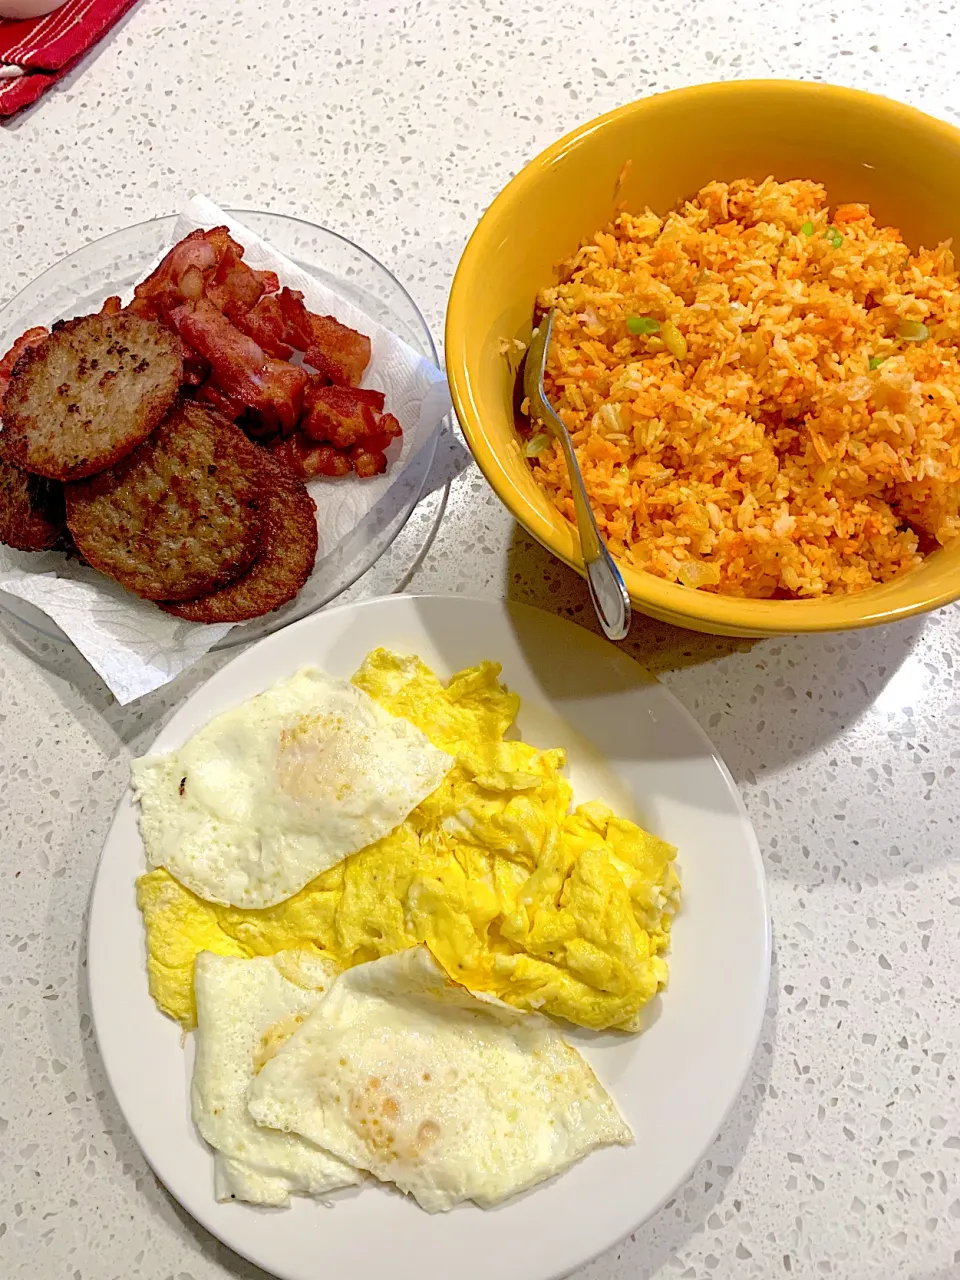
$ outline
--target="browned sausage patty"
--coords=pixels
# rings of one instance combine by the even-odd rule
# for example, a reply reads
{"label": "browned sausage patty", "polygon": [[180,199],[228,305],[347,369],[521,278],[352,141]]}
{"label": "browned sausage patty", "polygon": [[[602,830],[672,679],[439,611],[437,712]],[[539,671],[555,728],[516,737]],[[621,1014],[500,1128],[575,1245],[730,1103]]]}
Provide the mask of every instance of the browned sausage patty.
{"label": "browned sausage patty", "polygon": [[312,572],[318,545],[315,505],[303,483],[268,453],[262,451],[265,483],[261,510],[263,521],[263,548],[258,558],[245,574],[227,587],[199,599],[160,605],[168,612],[184,619],[206,623],[242,622],[276,609],[296,596]]}
{"label": "browned sausage patty", "polygon": [[0,542],[19,550],[34,551],[45,550],[58,545],[65,531],[63,490],[61,485],[29,473],[0,458]]}
{"label": "browned sausage patty", "polygon": [[0,456],[22,468],[61,481],[77,480],[109,467],[138,446],[167,414],[178,392],[182,376],[182,350],[177,336],[154,321],[124,312],[83,317],[60,325],[47,339],[26,351],[15,365],[3,404],[3,430],[0,434]]}
{"label": "browned sausage patty", "polygon": [[90,564],[136,594],[149,599],[190,599],[234,580],[251,564],[261,547],[262,453],[238,428],[215,413],[190,403],[176,408],[147,441],[109,470],[66,487],[67,523],[78,549]]}

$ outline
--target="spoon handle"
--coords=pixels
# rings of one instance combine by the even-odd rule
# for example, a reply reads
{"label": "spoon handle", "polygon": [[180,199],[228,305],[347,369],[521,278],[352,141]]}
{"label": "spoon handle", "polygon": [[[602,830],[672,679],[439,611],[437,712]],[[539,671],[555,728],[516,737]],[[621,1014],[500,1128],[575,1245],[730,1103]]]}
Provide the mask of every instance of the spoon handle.
{"label": "spoon handle", "polygon": [[568,432],[557,416],[558,433],[568,469],[588,587],[601,627],[610,640],[621,640],[627,635],[631,621],[630,601],[622,577],[602,539],[588,497],[574,448]]}

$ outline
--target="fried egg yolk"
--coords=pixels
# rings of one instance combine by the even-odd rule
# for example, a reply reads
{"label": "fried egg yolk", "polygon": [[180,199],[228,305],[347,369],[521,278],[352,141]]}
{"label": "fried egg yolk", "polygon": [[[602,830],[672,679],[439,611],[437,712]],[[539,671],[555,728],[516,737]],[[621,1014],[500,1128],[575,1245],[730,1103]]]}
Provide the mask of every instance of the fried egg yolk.
{"label": "fried egg yolk", "polygon": [[473,991],[489,993],[518,1008],[538,1010],[588,1028],[638,1030],[640,1009],[667,983],[665,952],[679,896],[673,847],[594,801],[569,812],[573,791],[561,772],[566,760],[562,749],[542,750],[504,737],[517,713],[520,699],[499,684],[500,666],[486,662],[458,673],[446,686],[420,661],[379,649],[367,657],[353,681],[392,714],[406,718],[457,761],[438,788],[392,832],[319,876],[294,896],[267,909],[251,910],[202,901],[161,868],[140,877],[136,893],[146,923],[150,991],[160,1008],[188,1028],[194,1026],[193,965],[201,949],[228,956],[271,955],[290,948],[314,947],[345,968],[426,942],[449,976]]}

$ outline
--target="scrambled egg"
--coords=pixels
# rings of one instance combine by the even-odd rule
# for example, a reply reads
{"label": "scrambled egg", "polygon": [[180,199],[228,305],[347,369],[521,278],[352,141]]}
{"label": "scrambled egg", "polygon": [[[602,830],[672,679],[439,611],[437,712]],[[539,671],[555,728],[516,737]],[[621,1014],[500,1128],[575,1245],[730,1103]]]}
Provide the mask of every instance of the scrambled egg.
{"label": "scrambled egg", "polygon": [[640,1009],[667,983],[666,947],[679,896],[673,848],[594,800],[568,813],[573,792],[561,772],[566,755],[504,738],[517,713],[520,699],[499,684],[500,666],[486,662],[457,674],[446,687],[417,658],[403,658],[380,648],[368,656],[353,681],[393,714],[406,717],[457,761],[443,783],[390,834],[328,870],[287,901],[258,911],[202,901],[161,868],[138,880],[138,901],[146,923],[150,991],[160,1008],[188,1028],[194,1025],[193,965],[200,950],[247,958],[310,945],[345,968],[425,942],[450,976],[473,991],[492,993],[515,1007],[539,1010],[589,1028],[638,1029]]}

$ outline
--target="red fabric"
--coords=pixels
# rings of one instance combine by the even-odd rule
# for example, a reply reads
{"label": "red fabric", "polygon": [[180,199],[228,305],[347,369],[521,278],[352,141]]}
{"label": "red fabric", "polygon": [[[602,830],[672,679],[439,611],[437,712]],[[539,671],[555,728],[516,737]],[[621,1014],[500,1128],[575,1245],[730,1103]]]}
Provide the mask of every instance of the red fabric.
{"label": "red fabric", "polygon": [[24,74],[10,78],[0,78],[0,117],[8,117],[33,103],[53,84],[66,75],[87,52],[95,45],[137,0],[68,0],[61,8],[43,17],[22,21],[0,21],[0,71],[4,66],[22,68]]}

